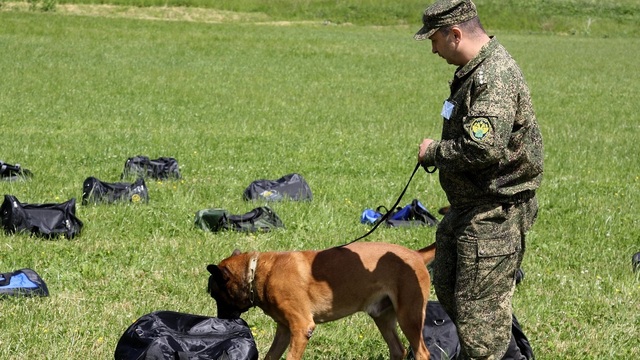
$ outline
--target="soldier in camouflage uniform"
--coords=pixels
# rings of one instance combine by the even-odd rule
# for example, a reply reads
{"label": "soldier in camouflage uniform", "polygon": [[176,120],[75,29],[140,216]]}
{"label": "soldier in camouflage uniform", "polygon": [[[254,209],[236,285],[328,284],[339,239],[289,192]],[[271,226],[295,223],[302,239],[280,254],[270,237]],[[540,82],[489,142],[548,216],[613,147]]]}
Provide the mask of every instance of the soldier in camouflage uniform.
{"label": "soldier in camouflage uniform", "polygon": [[497,39],[488,36],[480,24],[475,5],[469,0],[439,0],[424,11],[423,26],[415,35],[416,40],[431,39],[432,51],[457,68],[450,84],[450,95],[442,108],[443,126],[441,140],[425,139],[420,145],[418,160],[425,168],[436,167],[439,171],[440,182],[451,205],[436,233],[436,257],[433,264],[433,282],[437,297],[455,323],[459,334],[464,359],[502,359],[511,340],[512,298],[515,288],[515,278],[525,250],[525,235],[535,220],[537,213],[535,190],[540,186],[543,170],[543,147],[541,135],[532,106],[529,90],[519,67]]}

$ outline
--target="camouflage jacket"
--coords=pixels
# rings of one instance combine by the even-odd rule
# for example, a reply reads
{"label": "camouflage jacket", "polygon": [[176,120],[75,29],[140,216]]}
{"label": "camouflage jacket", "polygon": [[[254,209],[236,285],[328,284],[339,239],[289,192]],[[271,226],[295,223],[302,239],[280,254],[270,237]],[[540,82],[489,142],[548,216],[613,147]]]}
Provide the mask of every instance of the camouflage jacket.
{"label": "camouflage jacket", "polygon": [[543,147],[542,138],[532,105],[529,90],[520,68],[506,50],[495,38],[491,38],[476,57],[464,66],[458,68],[450,85],[451,94],[442,109],[443,125],[441,140],[433,142],[427,149],[423,164],[439,168],[440,182],[452,206],[471,206],[488,202],[516,202],[525,195],[529,198],[541,183],[543,170]]}

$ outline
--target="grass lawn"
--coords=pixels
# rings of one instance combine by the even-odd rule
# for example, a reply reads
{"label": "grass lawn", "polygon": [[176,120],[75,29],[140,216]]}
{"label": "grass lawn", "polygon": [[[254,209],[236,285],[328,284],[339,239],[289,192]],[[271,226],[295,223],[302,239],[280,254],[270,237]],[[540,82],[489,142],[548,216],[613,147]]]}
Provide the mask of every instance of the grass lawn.
{"label": "grass lawn", "polygon": [[[148,181],[150,204],[78,205],[77,215],[85,224],[82,235],[73,240],[43,240],[22,235],[0,235],[0,273],[29,266],[48,282],[50,298],[7,298],[0,301],[0,359],[109,359],[121,334],[137,317],[161,309],[215,316],[215,302],[206,294],[207,264],[220,261],[236,248],[246,251],[318,249],[345,243],[369,230],[358,222],[364,208],[393,204],[415,165],[417,145],[424,136],[440,137],[440,110],[454,69],[430,52],[430,44],[412,41],[418,24],[389,26],[341,25],[310,22],[268,22],[260,14],[242,13],[239,20],[229,20],[230,13],[202,13],[200,21],[186,21],[182,15],[172,21],[159,21],[113,8],[110,15],[72,15],[59,8],[57,12],[0,10],[0,132],[3,136],[0,160],[21,164],[36,174],[27,182],[0,182],[0,194],[12,194],[25,203],[61,202],[81,196],[83,180],[92,175],[106,182],[118,182],[126,158],[137,155],[176,157],[181,166],[182,181]],[[640,38],[517,33],[495,30],[495,34],[519,62],[530,85],[545,144],[545,177],[539,192],[540,216],[529,236],[524,264],[525,278],[514,296],[514,311],[533,346],[536,359],[632,359],[640,357],[640,275],[631,272],[631,256],[640,250],[640,144],[636,65],[640,52]],[[264,203],[242,201],[242,193],[252,180],[277,178],[294,171],[304,175],[315,196],[311,203],[270,203],[287,228],[267,234],[207,233],[193,226],[195,211],[218,206],[240,215]],[[307,359],[386,359],[389,352],[371,320],[361,314],[318,327],[305,354]],[[417,198],[433,212],[447,203],[436,176],[421,172],[415,177],[402,202]],[[435,228],[380,229],[368,238],[418,248],[434,241]],[[242,316],[251,326],[260,354],[264,356],[274,334],[273,322],[257,308]]]}

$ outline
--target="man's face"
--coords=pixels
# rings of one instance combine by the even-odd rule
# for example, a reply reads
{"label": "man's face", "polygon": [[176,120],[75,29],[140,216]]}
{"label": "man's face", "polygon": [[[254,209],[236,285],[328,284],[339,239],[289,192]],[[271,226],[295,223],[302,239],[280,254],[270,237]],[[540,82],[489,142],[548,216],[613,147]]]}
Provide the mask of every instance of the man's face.
{"label": "man's face", "polygon": [[457,55],[457,49],[458,45],[453,31],[449,31],[447,35],[444,35],[441,31],[437,30],[429,39],[431,40],[432,48],[432,53],[437,54],[444,59],[450,64],[459,65],[455,60]]}

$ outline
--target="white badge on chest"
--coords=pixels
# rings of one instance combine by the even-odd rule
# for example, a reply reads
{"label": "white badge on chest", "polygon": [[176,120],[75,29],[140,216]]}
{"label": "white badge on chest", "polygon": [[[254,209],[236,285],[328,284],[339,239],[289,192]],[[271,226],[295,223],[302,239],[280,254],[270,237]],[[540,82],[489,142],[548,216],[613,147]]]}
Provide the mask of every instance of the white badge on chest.
{"label": "white badge on chest", "polygon": [[441,116],[448,120],[450,119],[454,109],[455,105],[452,103],[448,101],[445,101],[441,112]]}

